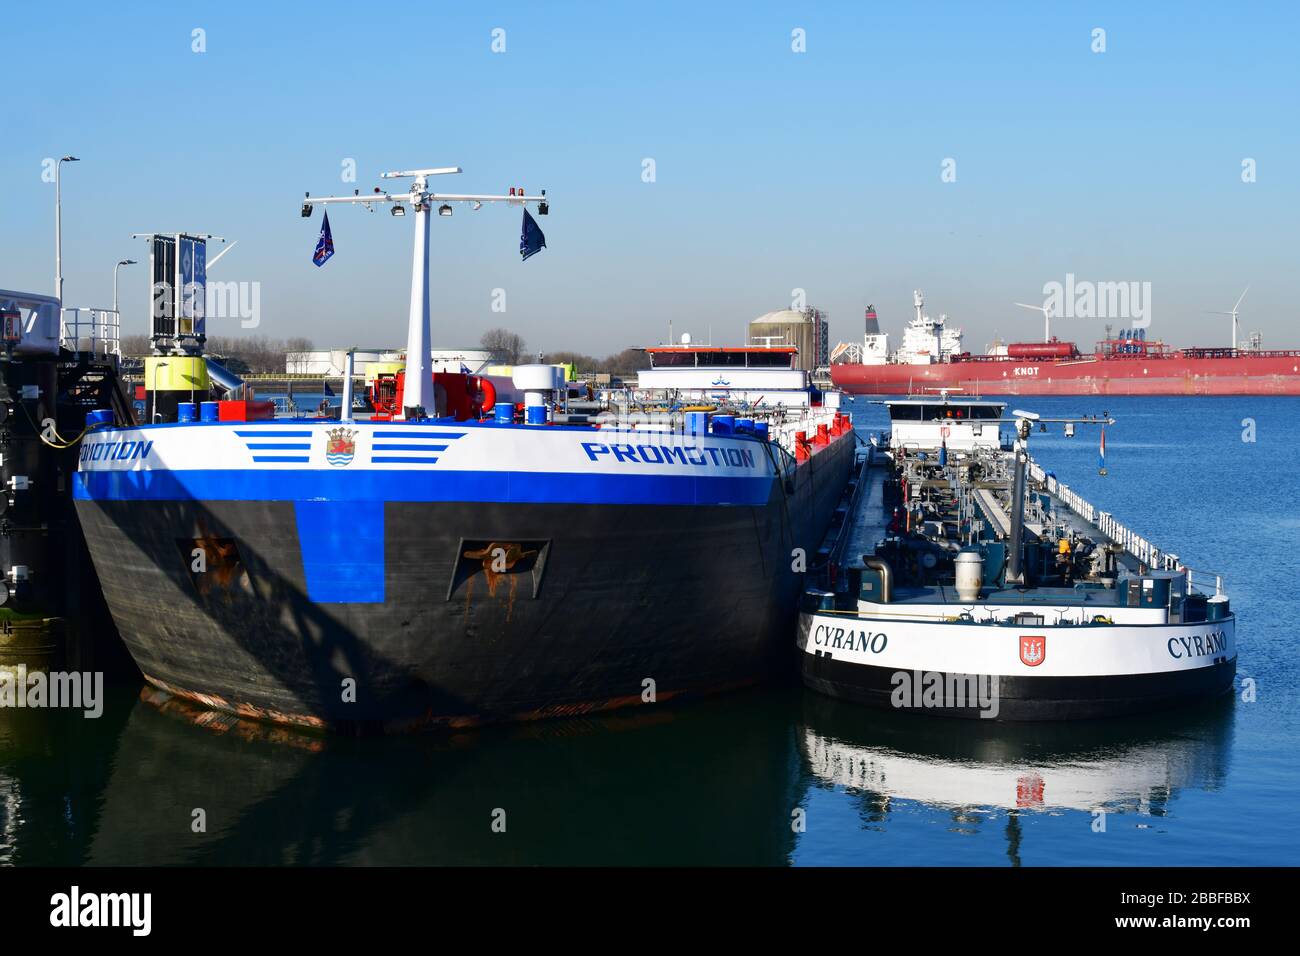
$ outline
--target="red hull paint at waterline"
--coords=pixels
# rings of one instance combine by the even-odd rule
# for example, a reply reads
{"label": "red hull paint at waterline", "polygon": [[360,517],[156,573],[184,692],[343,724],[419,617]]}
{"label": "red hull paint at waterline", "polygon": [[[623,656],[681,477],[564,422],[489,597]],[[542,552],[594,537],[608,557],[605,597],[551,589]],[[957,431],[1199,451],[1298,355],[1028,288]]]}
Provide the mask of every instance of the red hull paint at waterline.
{"label": "red hull paint at waterline", "polygon": [[833,385],[851,394],[909,394],[936,388],[960,388],[972,394],[1047,395],[1220,395],[1300,395],[1300,352],[1232,356],[1228,357],[1189,357],[1176,353],[1167,357],[1139,356],[1116,358],[1087,355],[1058,360],[1037,360],[1006,358],[970,358],[926,365],[892,363],[869,365],[843,363],[830,366]]}

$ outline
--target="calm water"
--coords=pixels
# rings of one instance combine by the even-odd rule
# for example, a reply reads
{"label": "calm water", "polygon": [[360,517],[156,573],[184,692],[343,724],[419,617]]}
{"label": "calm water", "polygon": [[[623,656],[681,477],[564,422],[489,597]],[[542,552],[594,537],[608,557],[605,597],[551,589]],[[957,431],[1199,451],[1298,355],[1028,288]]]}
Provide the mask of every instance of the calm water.
{"label": "calm water", "polygon": [[[1078,864],[1255,865],[1300,863],[1296,620],[1300,545],[1300,455],[1291,436],[1300,399],[1112,399],[1038,398],[1011,402],[1048,414],[1111,412],[1121,422],[1108,432],[1108,478],[1096,475],[1096,436],[1034,435],[1033,454],[1062,480],[1192,565],[1223,572],[1238,616],[1239,675],[1255,680],[1259,697],[1137,720],[1013,726],[866,711],[782,686],[683,706],[447,736],[358,741],[295,735],[142,699],[137,687],[119,687],[98,721],[62,713],[0,711],[0,864],[658,863],[1028,865]],[[881,409],[859,401],[853,408],[861,429],[881,427]],[[191,832],[195,808],[206,812],[206,833]],[[1256,442],[1241,441],[1246,417],[1255,420]],[[1105,809],[1105,832],[1094,832],[1095,809]],[[504,811],[505,833],[491,829],[497,810]]]}

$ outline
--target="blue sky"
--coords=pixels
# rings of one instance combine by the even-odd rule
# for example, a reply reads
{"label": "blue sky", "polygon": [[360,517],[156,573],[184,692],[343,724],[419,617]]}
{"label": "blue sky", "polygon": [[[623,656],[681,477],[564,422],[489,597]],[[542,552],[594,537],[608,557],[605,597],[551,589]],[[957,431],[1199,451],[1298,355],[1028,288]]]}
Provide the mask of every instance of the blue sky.
{"label": "blue sky", "polygon": [[[0,91],[0,287],[47,291],[53,286],[53,186],[41,180],[41,160],[71,152],[83,161],[64,168],[64,274],[67,305],[109,304],[116,260],[148,257],[130,232],[183,229],[239,239],[209,278],[261,283],[261,335],[307,335],[319,345],[400,345],[405,340],[412,221],[345,207],[331,213],[337,256],[320,270],[309,262],[321,219],[298,217],[301,195],[351,192],[340,176],[344,159],[355,159],[363,191],[387,168],[460,164],[466,172],[436,184],[469,193],[548,188],[547,251],[520,263],[518,211],[494,206],[432,223],[434,342],[465,346],[496,324],[515,329],[535,348],[604,352],[663,340],[668,327],[739,343],[748,318],[788,305],[796,288],[830,314],[832,340],[860,338],[862,309],[871,301],[896,338],[918,286],[980,352],[990,337],[1035,338],[1042,320],[1010,303],[1041,300],[1047,281],[1151,281],[1154,336],[1179,344],[1227,342],[1227,321],[1202,310],[1228,308],[1248,282],[1242,330],[1262,329],[1266,345],[1296,347],[1299,69],[1294,47],[1298,15],[1288,4],[584,3],[390,6],[320,3],[75,4],[6,6],[0,17],[7,65]],[[121,270],[125,331],[144,331],[145,266]],[[1101,319],[1056,322],[1058,335],[1090,344],[1101,333]],[[237,322],[213,321],[209,334],[242,334]],[[1257,182],[1242,183],[1242,159],[1256,160]],[[493,289],[506,289],[506,313],[491,312]],[[791,51],[793,29],[806,30],[806,53]],[[206,53],[191,51],[194,28],[206,30]],[[506,52],[491,52],[493,29],[505,29]],[[956,160],[956,182],[940,181],[944,159]],[[1106,30],[1106,52],[1091,51],[1096,27]],[[642,182],[643,159],[655,160],[655,182]]]}

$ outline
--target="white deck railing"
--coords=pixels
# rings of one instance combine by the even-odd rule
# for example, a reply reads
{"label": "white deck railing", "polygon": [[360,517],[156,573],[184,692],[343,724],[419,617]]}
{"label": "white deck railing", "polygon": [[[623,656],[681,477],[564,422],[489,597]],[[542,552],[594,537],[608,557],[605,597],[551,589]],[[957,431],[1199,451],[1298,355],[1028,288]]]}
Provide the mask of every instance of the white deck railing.
{"label": "white deck railing", "polygon": [[1187,570],[1175,553],[1163,551],[1148,540],[1114,518],[1111,513],[1102,511],[1053,476],[1047,475],[1037,463],[1031,461],[1028,467],[1029,476],[1035,481],[1046,485],[1049,491],[1065,504],[1077,515],[1093,525],[1128,553],[1152,569],[1175,570]]}
{"label": "white deck railing", "polygon": [[60,338],[62,347],[74,353],[88,355],[94,359],[104,359],[110,357],[120,360],[120,314],[115,310],[90,308],[64,308],[61,314]]}

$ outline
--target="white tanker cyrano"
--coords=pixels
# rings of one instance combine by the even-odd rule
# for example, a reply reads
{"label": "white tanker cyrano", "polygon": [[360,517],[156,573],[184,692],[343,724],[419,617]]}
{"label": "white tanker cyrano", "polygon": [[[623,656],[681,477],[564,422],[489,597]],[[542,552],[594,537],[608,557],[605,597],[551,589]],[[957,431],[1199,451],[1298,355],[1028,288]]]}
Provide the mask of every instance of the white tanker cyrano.
{"label": "white tanker cyrano", "polygon": [[806,591],[797,636],[805,685],[827,695],[884,707],[1004,720],[1073,719],[1149,711],[1220,695],[1231,689],[1236,671],[1235,621],[1221,578],[1194,572],[1077,495],[1030,459],[1026,447],[1032,424],[1110,425],[1108,418],[1048,420],[1024,411],[1003,419],[1003,403],[941,396],[887,402],[894,428],[871,444],[850,492],[846,519],[824,544],[825,574]]}

